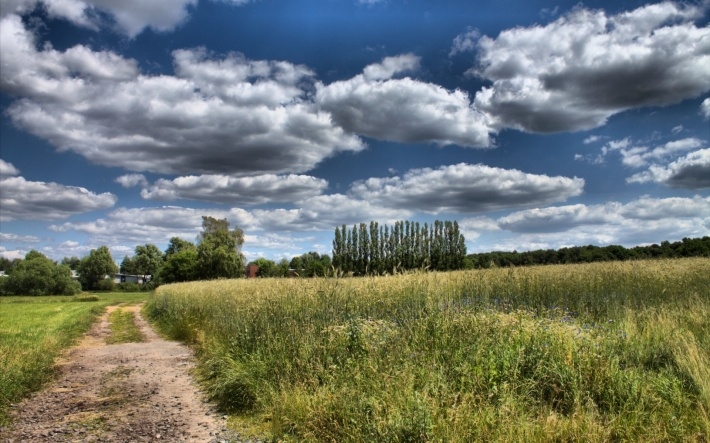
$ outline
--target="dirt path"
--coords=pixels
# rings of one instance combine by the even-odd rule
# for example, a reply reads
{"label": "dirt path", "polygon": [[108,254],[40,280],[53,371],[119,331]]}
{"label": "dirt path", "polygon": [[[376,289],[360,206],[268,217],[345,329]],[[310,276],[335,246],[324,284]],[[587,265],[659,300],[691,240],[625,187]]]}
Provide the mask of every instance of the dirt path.
{"label": "dirt path", "polygon": [[181,344],[163,340],[156,334],[142,317],[138,306],[121,308],[134,311],[136,322],[146,340],[141,343],[107,345],[104,339],[111,334],[107,315],[116,307],[110,307],[76,348],[72,349],[59,363],[60,371],[58,379],[46,389],[16,406],[12,413],[14,424],[12,428],[3,430],[0,442],[109,442],[113,443],[136,442],[229,442],[223,418],[215,413],[203,400],[188,372],[194,363],[190,350]]}

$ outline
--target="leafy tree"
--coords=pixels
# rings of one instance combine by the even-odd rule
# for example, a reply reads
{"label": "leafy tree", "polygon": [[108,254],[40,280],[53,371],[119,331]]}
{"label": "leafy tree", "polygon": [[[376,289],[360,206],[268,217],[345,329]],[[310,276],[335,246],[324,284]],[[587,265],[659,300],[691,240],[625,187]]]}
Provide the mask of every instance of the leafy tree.
{"label": "leafy tree", "polygon": [[145,277],[150,276],[157,276],[163,264],[163,253],[153,244],[137,245],[132,261],[135,275],[141,275]]}
{"label": "leafy tree", "polygon": [[230,231],[229,222],[225,219],[220,220],[207,216],[203,216],[203,230],[199,238],[199,243],[197,247],[197,275],[199,279],[234,278],[243,275],[245,258],[241,253],[241,247],[244,241],[243,231],[237,227]]}
{"label": "leafy tree", "polygon": [[63,265],[67,265],[70,269],[71,270],[77,270],[79,265],[81,261],[81,259],[75,256],[71,256],[73,257],[64,257],[61,262],[60,264]]}
{"label": "leafy tree", "polygon": [[136,275],[135,269],[136,269],[135,265],[133,261],[130,257],[126,256],[125,256],[121,263],[119,267],[120,273],[125,274],[132,275]]}
{"label": "leafy tree", "polygon": [[118,269],[113,259],[107,246],[103,246],[91,250],[89,255],[83,258],[78,268],[79,278],[83,288],[86,290],[94,290],[99,288],[99,283],[104,280],[107,275],[110,277],[117,273]]}
{"label": "leafy tree", "polygon": [[197,271],[196,267],[198,254],[197,253],[197,247],[191,242],[176,237],[172,237],[164,256],[164,261],[159,273],[159,280],[165,283],[181,282],[195,280],[197,277]]}
{"label": "leafy tree", "polygon": [[68,266],[64,265],[57,266],[54,262],[39,252],[32,250],[26,254],[25,259],[14,266],[4,286],[4,292],[20,295],[72,295],[81,291],[81,285],[71,279],[71,271]]}
{"label": "leafy tree", "polygon": [[263,257],[261,257],[249,263],[258,266],[257,277],[275,277],[279,276],[279,269],[276,263],[272,260],[267,259]]}

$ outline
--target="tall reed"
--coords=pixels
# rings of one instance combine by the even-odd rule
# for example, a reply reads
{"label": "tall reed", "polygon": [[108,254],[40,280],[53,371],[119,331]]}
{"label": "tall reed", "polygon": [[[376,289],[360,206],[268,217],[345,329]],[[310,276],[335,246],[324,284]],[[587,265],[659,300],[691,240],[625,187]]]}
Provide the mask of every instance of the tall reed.
{"label": "tall reed", "polygon": [[200,359],[199,372],[210,395],[228,412],[264,418],[265,430],[281,441],[356,442],[614,440],[656,441],[701,439],[710,437],[708,384],[710,363],[710,267],[709,259],[594,264],[442,273],[421,273],[351,279],[283,279],[200,282],[161,286],[148,304],[148,313],[167,333],[196,345]]}

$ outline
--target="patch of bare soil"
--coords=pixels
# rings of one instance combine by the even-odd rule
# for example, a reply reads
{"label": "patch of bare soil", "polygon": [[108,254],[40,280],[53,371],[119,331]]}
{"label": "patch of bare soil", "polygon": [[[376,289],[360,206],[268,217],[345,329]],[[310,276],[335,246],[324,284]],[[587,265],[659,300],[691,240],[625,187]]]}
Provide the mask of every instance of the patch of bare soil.
{"label": "patch of bare soil", "polygon": [[12,412],[13,424],[9,429],[0,429],[0,442],[108,442],[117,443],[140,442],[215,442],[240,441],[236,435],[230,435],[226,429],[224,418],[216,413],[204,400],[189,373],[195,362],[190,349],[178,343],[164,340],[157,335],[140,314],[140,306],[121,308],[134,311],[136,322],[145,338],[145,342],[107,345],[104,339],[111,334],[107,315],[116,307],[110,307],[76,348],[72,349],[59,363],[59,377],[49,387],[14,407]]}

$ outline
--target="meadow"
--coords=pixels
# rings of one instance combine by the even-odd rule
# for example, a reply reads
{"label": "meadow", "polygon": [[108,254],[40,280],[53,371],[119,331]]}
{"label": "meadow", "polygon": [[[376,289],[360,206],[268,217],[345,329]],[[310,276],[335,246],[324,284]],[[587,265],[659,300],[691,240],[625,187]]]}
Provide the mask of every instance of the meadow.
{"label": "meadow", "polygon": [[679,259],[449,272],[415,272],[392,276],[352,278],[228,280],[161,285],[147,303],[148,316],[167,335],[193,344],[199,357],[198,374],[211,398],[233,417],[232,423],[277,441],[300,442],[641,441],[707,441],[710,436],[710,259]]}
{"label": "meadow", "polygon": [[10,405],[39,389],[53,377],[56,358],[88,331],[98,316],[104,312],[106,306],[121,303],[136,303],[146,300],[148,293],[108,293],[106,294],[87,294],[69,297],[63,296],[0,297],[0,425],[7,422],[7,415]]}

